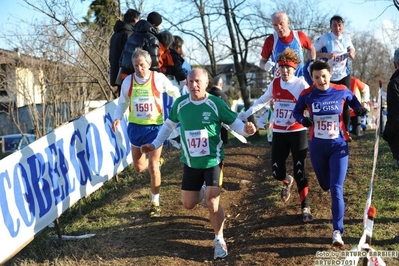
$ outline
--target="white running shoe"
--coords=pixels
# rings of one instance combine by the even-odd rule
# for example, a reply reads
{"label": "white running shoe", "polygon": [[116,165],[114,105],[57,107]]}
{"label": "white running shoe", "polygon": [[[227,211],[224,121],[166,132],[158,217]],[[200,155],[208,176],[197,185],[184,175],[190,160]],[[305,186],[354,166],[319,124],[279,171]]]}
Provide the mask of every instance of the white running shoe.
{"label": "white running shoe", "polygon": [[333,246],[340,247],[344,246],[344,240],[343,242],[341,234],[339,230],[334,230],[333,233],[332,238],[332,242]]}
{"label": "white running shoe", "polygon": [[224,258],[228,255],[227,246],[225,243],[222,243],[218,240],[214,240],[214,259],[223,258]]}
{"label": "white running shoe", "polygon": [[303,222],[308,223],[306,222],[311,222],[313,221],[313,217],[310,210],[310,207],[306,207],[302,209],[302,212]]}
{"label": "white running shoe", "polygon": [[290,190],[293,184],[294,180],[294,179],[290,174],[289,177],[289,184],[283,183],[283,187],[281,193],[281,198],[282,202],[287,202],[290,197]]}

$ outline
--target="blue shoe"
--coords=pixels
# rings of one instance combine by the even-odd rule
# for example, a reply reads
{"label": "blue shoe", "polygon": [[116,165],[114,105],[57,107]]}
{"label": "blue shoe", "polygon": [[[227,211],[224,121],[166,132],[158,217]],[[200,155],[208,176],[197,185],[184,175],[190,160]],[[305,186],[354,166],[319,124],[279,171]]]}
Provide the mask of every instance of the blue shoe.
{"label": "blue shoe", "polygon": [[215,240],[214,243],[214,259],[223,258],[224,258],[228,255],[227,246],[225,243],[221,243],[219,240]]}

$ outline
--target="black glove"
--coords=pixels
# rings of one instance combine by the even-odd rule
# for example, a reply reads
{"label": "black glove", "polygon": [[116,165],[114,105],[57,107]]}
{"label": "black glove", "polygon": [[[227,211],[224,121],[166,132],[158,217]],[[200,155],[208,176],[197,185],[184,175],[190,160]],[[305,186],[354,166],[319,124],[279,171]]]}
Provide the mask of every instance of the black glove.
{"label": "black glove", "polygon": [[313,122],[314,123],[312,118],[308,117],[304,117],[301,121],[301,124],[306,127],[308,127],[313,126]]}
{"label": "black glove", "polygon": [[357,109],[355,113],[356,113],[357,116],[363,116],[367,114],[368,112],[368,110],[366,108],[362,107],[361,107]]}

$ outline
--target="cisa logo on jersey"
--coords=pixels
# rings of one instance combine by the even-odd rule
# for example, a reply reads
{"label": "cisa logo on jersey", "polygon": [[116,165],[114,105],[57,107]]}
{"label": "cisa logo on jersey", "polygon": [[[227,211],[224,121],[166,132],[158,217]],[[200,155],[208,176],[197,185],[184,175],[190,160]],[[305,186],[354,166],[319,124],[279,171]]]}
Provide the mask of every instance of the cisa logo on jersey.
{"label": "cisa logo on jersey", "polygon": [[316,102],[312,103],[312,112],[315,113],[320,112],[321,110],[321,103],[319,102]]}
{"label": "cisa logo on jersey", "polygon": [[203,112],[202,115],[202,124],[210,124],[210,119],[209,121],[211,114],[211,112]]}

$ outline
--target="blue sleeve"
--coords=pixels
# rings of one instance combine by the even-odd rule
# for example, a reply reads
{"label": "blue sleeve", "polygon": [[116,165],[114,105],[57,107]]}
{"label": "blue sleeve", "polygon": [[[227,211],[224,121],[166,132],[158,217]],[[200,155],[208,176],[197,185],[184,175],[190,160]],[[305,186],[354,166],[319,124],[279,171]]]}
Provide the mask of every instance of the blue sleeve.
{"label": "blue sleeve", "polygon": [[362,107],[361,104],[355,95],[348,89],[346,89],[345,92],[345,100],[352,109],[356,111],[358,108]]}
{"label": "blue sleeve", "polygon": [[306,108],[305,97],[305,95],[301,95],[303,96],[299,96],[298,101],[297,101],[293,110],[293,116],[300,124],[304,116],[303,114]]}

